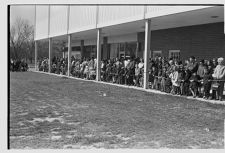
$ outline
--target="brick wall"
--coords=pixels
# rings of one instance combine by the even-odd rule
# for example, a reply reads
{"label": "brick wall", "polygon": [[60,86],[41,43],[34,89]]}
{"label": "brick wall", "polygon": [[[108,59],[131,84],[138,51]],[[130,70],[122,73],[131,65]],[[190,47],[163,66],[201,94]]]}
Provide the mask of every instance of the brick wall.
{"label": "brick wall", "polygon": [[[192,55],[199,59],[210,59],[214,57],[218,57],[221,56],[225,57],[225,44],[224,23],[222,22],[220,23],[206,24],[202,25],[183,27],[160,30],[152,31],[151,40],[151,50],[162,50],[162,55],[168,57],[169,51],[170,50],[180,50],[181,55],[181,59],[186,59]],[[140,42],[144,42],[144,32],[140,32],[142,33],[138,33],[138,41]],[[144,55],[142,51],[141,50],[138,54],[139,56]]]}

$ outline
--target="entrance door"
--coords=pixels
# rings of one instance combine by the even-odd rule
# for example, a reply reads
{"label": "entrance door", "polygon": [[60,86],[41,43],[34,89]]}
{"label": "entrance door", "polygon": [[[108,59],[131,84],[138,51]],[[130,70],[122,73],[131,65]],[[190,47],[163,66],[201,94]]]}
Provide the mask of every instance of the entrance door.
{"label": "entrance door", "polygon": [[138,42],[127,42],[126,45],[126,56],[129,57],[136,57],[137,43]]}
{"label": "entrance door", "polygon": [[125,58],[125,43],[120,43],[119,46],[119,58],[123,58],[121,57]]}
{"label": "entrance door", "polygon": [[125,58],[125,51],[123,52],[119,52],[119,58]]}

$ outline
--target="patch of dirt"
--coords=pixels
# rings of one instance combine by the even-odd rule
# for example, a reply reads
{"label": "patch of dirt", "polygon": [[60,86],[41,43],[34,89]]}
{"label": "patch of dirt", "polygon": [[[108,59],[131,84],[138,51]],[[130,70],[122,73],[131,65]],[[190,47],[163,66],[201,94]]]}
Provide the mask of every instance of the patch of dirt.
{"label": "patch of dirt", "polygon": [[34,124],[36,124],[38,122],[46,122],[44,121],[51,122],[58,121],[63,124],[65,123],[65,121],[62,117],[54,118],[44,117],[46,118],[32,118],[34,119],[28,122],[30,122]]}
{"label": "patch of dirt", "polygon": [[51,140],[54,140],[52,141],[57,140],[58,140],[62,138],[62,136],[58,136],[55,135],[51,136]]}

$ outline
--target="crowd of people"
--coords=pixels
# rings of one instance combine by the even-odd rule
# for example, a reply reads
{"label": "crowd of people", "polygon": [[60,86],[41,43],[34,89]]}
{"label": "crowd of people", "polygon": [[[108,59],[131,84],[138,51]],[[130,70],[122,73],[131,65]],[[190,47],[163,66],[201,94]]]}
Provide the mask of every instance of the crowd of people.
{"label": "crowd of people", "polygon": [[[68,62],[67,58],[64,58],[54,57],[51,62],[51,73],[66,75],[67,71],[67,64],[68,66],[67,62]],[[38,60],[38,63],[37,63],[39,71],[48,72],[49,70],[49,59],[47,58],[43,58],[42,60]]]}
{"label": "crowd of people", "polygon": [[28,70],[28,66],[27,61],[26,63],[24,59],[21,60],[17,59],[10,59],[9,70],[13,72],[16,71],[14,72],[22,71],[23,72]]}
{"label": "crowd of people", "polygon": [[[200,97],[207,99],[211,99],[222,100],[223,93],[224,89],[225,75],[225,60],[221,57],[217,59],[207,60],[202,60],[198,61],[195,57],[191,56],[189,59],[184,62],[176,59],[167,59],[163,57],[156,57],[150,60],[148,72],[149,76],[149,88],[159,90],[163,92],[179,95],[187,96]],[[107,82],[143,87],[144,73],[144,60],[141,58],[134,58],[130,58],[122,59],[117,58],[105,60],[101,60],[101,80]],[[92,58],[75,59],[72,55],[71,62],[70,74],[75,77],[94,80],[96,77],[96,59],[92,57]],[[67,59],[63,58],[54,57],[51,62],[51,73],[66,75],[68,69],[67,66]],[[48,70],[48,59],[46,58],[39,62],[39,70],[47,72]]]}
{"label": "crowd of people", "polygon": [[48,72],[49,66],[48,62],[48,58],[44,58],[42,59],[37,61],[37,63],[39,71]]}

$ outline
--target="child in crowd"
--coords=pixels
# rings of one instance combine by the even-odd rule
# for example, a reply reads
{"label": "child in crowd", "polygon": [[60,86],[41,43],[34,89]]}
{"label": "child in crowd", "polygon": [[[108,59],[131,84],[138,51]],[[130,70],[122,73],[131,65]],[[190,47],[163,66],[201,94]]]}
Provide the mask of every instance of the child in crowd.
{"label": "child in crowd", "polygon": [[185,72],[183,65],[180,65],[178,73],[178,79],[180,83],[180,95],[184,95],[184,86]]}
{"label": "child in crowd", "polygon": [[55,62],[52,66],[51,73],[55,73],[56,71],[56,66]]}
{"label": "child in crowd", "polygon": [[138,86],[139,88],[140,84],[139,82],[140,76],[140,72],[141,74],[140,70],[142,70],[138,67],[138,63],[136,63],[135,66],[135,86]]}
{"label": "child in crowd", "polygon": [[102,81],[106,81],[106,62],[104,59],[101,64],[101,79]]}
{"label": "child in crowd", "polygon": [[199,74],[198,76],[196,72],[194,72],[191,77],[190,80],[190,86],[189,87],[192,94],[193,98],[197,98],[196,97],[198,94],[199,81],[200,79]]}
{"label": "child in crowd", "polygon": [[152,68],[152,75],[154,78],[153,85],[153,89],[157,89],[158,75],[158,71],[156,67],[154,65]]}
{"label": "child in crowd", "polygon": [[169,77],[171,78],[172,84],[172,88],[171,93],[174,94],[179,94],[180,92],[179,87],[180,83],[179,85],[178,74],[178,67],[176,66],[173,67],[173,72],[171,73]]}
{"label": "child in crowd", "polygon": [[83,74],[84,72],[84,77],[85,79],[89,79],[88,66],[89,65],[85,65],[84,71]]}
{"label": "child in crowd", "polygon": [[206,66],[204,69],[203,84],[204,91],[203,92],[203,97],[204,99],[208,99],[210,95],[211,83],[212,78],[213,80],[212,74],[210,74],[210,72]]}
{"label": "child in crowd", "polygon": [[154,89],[152,88],[154,88],[153,83],[154,85],[154,78],[153,71],[154,70],[150,69],[149,74],[149,82],[150,88]]}
{"label": "child in crowd", "polygon": [[140,87],[143,87],[144,83],[143,70],[142,68],[141,71],[139,72],[141,72],[139,81]]}
{"label": "child in crowd", "polygon": [[112,70],[112,65],[111,60],[108,60],[108,64],[106,66],[106,81],[109,82],[112,80],[112,72],[111,74]]}
{"label": "child in crowd", "polygon": [[161,91],[164,92],[166,91],[165,83],[166,77],[166,69],[167,68],[163,67],[162,72],[161,85]]}
{"label": "child in crowd", "polygon": [[165,83],[165,91],[166,93],[170,93],[171,92],[171,88],[172,84],[171,80],[169,76],[170,73],[168,72],[166,72]]}
{"label": "child in crowd", "polygon": [[119,84],[124,84],[125,82],[125,69],[123,65],[122,64],[119,72],[118,75]]}
{"label": "child in crowd", "polygon": [[189,89],[190,83],[191,71],[190,70],[186,68],[185,71],[185,73],[183,85],[183,95],[188,96],[189,96]]}
{"label": "child in crowd", "polygon": [[162,71],[160,69],[158,72],[157,78],[158,77],[156,84],[156,88],[157,90],[161,90],[161,86],[162,76]]}
{"label": "child in crowd", "polygon": [[117,74],[117,68],[115,64],[113,64],[112,67],[111,71],[112,77],[112,82],[115,83],[116,83],[118,75]]}

